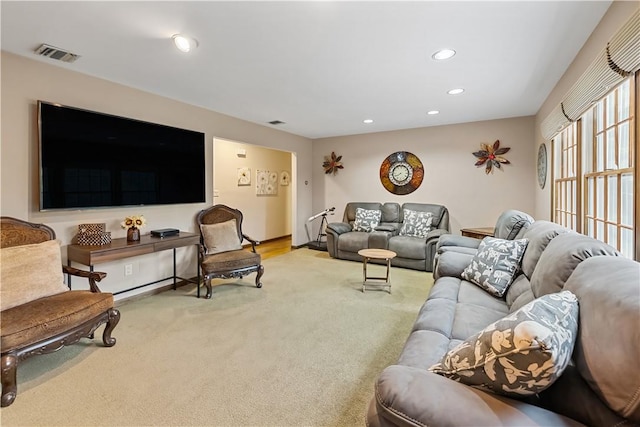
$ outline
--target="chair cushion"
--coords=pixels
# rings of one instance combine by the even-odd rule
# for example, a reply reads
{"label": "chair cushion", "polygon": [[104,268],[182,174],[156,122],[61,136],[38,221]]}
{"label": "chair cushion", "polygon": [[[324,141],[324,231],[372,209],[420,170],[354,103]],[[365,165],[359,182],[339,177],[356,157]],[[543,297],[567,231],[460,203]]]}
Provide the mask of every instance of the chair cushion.
{"label": "chair cushion", "polygon": [[446,354],[440,362],[430,367],[429,370],[465,384],[487,389],[498,393],[516,397],[536,394],[549,387],[562,373],[570,361],[578,329],[578,302],[576,296],[567,290],[556,294],[550,294],[533,301],[515,312],[493,323],[477,334],[470,337]]}
{"label": "chair cushion", "polygon": [[404,219],[399,234],[401,235],[419,237],[425,238],[431,229],[431,225],[433,220],[433,214],[430,212],[422,212],[404,209],[403,214]]}
{"label": "chair cushion", "polygon": [[31,301],[70,290],[64,283],[62,268],[61,255],[59,242],[52,240],[44,242],[4,248],[0,249],[0,310],[4,311],[10,308],[24,304]]}
{"label": "chair cushion", "polygon": [[246,250],[237,250],[206,256],[201,265],[204,273],[206,275],[231,271],[260,265],[261,261],[260,255]]}
{"label": "chair cushion", "polygon": [[94,293],[86,290],[67,290],[67,291],[25,303],[19,306],[4,310],[0,314],[0,328],[2,353],[47,339],[88,321],[98,316],[113,307],[113,295],[109,293]]}
{"label": "chair cushion", "polygon": [[519,271],[521,260],[527,246],[528,241],[525,239],[511,240],[500,239],[491,237],[485,237],[481,242],[477,251],[468,267],[462,272],[462,278],[476,284],[491,294],[497,297],[502,297],[513,281],[517,272]]}
{"label": "chair cushion", "polygon": [[201,230],[207,255],[209,255],[242,249],[241,241],[238,235],[237,223],[235,219],[231,219],[222,223],[208,224],[201,224]]}

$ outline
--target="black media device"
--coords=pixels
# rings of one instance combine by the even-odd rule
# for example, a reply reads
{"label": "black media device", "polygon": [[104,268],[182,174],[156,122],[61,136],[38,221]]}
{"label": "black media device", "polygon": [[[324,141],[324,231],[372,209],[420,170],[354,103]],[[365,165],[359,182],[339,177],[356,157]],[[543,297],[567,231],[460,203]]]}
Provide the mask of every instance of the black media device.
{"label": "black media device", "polygon": [[205,202],[205,133],[59,105],[38,100],[40,195],[40,210],[70,209],[199,203]]}
{"label": "black media device", "polygon": [[151,236],[156,237],[161,237],[159,238],[177,235],[179,234],[179,230],[178,229],[170,228],[164,228],[166,229],[151,230]]}

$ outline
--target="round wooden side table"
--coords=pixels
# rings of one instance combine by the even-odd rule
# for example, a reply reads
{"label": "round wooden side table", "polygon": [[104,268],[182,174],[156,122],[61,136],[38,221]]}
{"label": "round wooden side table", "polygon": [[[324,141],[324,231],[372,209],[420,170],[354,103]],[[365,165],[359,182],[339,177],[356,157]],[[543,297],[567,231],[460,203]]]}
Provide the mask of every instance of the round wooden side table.
{"label": "round wooden side table", "polygon": [[[390,271],[391,261],[397,254],[393,251],[382,249],[363,249],[358,251],[358,254],[363,257],[363,279],[362,292],[364,293],[367,287],[384,290],[386,288],[389,294],[391,292]],[[386,260],[386,274],[384,277],[374,276],[367,276],[367,263],[372,260]]]}

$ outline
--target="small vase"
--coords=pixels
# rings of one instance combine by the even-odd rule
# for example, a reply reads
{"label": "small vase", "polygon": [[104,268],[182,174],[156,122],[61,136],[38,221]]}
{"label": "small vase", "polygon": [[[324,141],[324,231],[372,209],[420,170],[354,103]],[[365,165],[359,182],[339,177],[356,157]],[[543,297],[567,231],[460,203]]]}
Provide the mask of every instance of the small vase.
{"label": "small vase", "polygon": [[132,227],[127,230],[127,241],[130,242],[135,242],[140,241],[140,231],[137,227]]}

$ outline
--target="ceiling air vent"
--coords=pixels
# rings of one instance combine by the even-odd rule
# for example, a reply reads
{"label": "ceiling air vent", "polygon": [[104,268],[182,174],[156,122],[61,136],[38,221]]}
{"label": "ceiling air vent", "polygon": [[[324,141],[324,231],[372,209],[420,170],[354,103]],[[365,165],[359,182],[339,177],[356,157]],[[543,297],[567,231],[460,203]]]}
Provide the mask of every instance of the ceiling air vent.
{"label": "ceiling air vent", "polygon": [[76,61],[81,56],[65,50],[48,45],[43,44],[34,50],[36,54],[65,62],[71,63]]}
{"label": "ceiling air vent", "polygon": [[274,125],[280,125],[285,124],[285,122],[278,120],[275,120],[268,122],[269,124]]}

